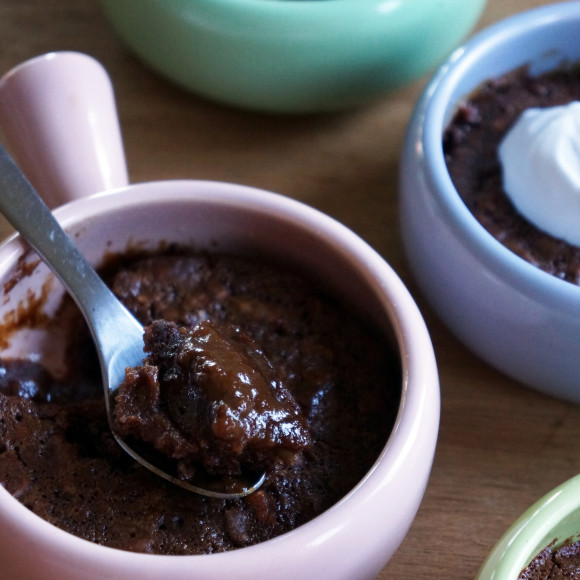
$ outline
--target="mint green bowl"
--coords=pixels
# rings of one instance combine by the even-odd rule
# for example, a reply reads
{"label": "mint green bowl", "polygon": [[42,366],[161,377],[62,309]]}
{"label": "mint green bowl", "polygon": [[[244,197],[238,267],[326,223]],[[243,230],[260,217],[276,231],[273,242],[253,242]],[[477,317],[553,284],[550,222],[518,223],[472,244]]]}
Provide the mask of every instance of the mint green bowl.
{"label": "mint green bowl", "polygon": [[537,554],[550,544],[554,549],[565,543],[576,541],[580,538],[580,475],[577,475],[554,489],[529,508],[507,531],[493,549],[477,575],[477,580],[516,580],[522,569],[526,567]]}
{"label": "mint green bowl", "polygon": [[128,46],[149,66],[181,86],[207,98],[238,107],[270,112],[299,113],[345,109],[376,98],[421,76],[440,62],[471,29],[484,8],[484,0],[100,0],[105,13]]}

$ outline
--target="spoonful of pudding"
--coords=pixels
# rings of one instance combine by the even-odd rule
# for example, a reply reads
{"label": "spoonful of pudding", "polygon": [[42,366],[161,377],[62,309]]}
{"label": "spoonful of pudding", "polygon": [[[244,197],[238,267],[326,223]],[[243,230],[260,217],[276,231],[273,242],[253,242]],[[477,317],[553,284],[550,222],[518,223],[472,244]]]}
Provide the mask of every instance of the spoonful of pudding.
{"label": "spoonful of pudding", "polygon": [[145,329],[116,297],[76,247],[4,148],[0,144],[0,211],[61,280],[85,317],[96,345],[102,372],[107,415],[112,432],[119,445],[138,462],[159,476],[190,491],[206,496],[229,499],[243,497],[258,489],[266,479],[265,467],[276,462],[288,462],[311,443],[309,430],[299,406],[284,385],[276,379],[272,366],[254,341],[237,328],[204,321],[193,328],[182,328],[169,321],[155,321]]}

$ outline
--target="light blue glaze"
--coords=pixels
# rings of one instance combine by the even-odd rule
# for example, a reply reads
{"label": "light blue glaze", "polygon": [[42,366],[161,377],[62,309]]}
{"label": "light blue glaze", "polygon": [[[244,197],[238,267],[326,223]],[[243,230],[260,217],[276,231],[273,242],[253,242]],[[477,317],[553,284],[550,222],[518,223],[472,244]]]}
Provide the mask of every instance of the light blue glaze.
{"label": "light blue glaze", "polygon": [[400,202],[402,232],[410,264],[425,295],[444,322],[466,345],[486,361],[508,375],[543,392],[580,403],[580,288],[543,272],[507,249],[480,225],[462,201],[452,183],[446,168],[442,147],[443,132],[458,103],[484,81],[526,64],[538,71],[555,66],[563,60],[580,61],[580,1],[549,5],[509,18],[483,31],[457,50],[433,77],[416,108],[407,132],[401,167]]}

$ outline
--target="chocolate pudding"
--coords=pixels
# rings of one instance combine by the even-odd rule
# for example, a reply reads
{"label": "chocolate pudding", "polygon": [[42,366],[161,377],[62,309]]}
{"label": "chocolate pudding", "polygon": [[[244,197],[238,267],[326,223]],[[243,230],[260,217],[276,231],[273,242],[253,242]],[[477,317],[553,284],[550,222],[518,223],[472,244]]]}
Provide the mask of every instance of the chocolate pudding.
{"label": "chocolate pudding", "polygon": [[459,194],[469,209],[484,228],[505,246],[519,256],[541,269],[559,278],[580,285],[580,249],[537,228],[516,210],[503,188],[502,169],[498,154],[498,147],[503,138],[524,110],[531,108],[545,108],[569,103],[580,99],[580,69],[576,66],[560,69],[533,77],[525,67],[486,82],[461,105],[444,133],[443,142],[444,153],[450,176]]}
{"label": "chocolate pudding", "polygon": [[[390,343],[350,309],[319,288],[319,284],[289,269],[257,258],[174,251],[117,261],[101,273],[116,294],[147,328],[143,365],[129,372],[119,399],[118,419],[128,431],[177,461],[180,478],[196,478],[201,469],[218,477],[237,473],[246,465],[267,472],[263,487],[245,498],[229,500],[202,497],[168,483],[136,464],[114,441],[107,422],[99,367],[90,336],[72,301],[65,300],[53,324],[55,334],[68,327],[67,375],[55,377],[36,363],[13,360],[0,361],[0,483],[34,513],[66,531],[96,543],[126,550],[159,554],[207,554],[235,549],[271,539],[302,525],[334,504],[359,482],[378,457],[392,429],[399,404],[402,378],[399,359]],[[131,407],[139,396],[146,398],[145,408],[162,410],[161,416]],[[197,391],[191,393],[191,374]]]}
{"label": "chocolate pudding", "polygon": [[299,454],[310,446],[312,442],[307,420],[300,407],[271,364],[254,341],[238,327],[204,320],[191,329],[163,320],[159,320],[146,327],[144,336],[145,352],[149,353],[143,365],[128,369],[116,397],[114,430],[125,439],[130,438],[150,444],[150,448],[176,462],[175,473],[182,480],[195,482],[200,466],[206,474],[230,476],[241,475],[244,466],[251,467],[254,473],[273,467],[273,463],[295,462],[301,459]]}
{"label": "chocolate pudding", "polygon": [[518,576],[518,580],[539,580],[580,579],[580,541],[565,545],[553,551],[549,546],[542,550]]}

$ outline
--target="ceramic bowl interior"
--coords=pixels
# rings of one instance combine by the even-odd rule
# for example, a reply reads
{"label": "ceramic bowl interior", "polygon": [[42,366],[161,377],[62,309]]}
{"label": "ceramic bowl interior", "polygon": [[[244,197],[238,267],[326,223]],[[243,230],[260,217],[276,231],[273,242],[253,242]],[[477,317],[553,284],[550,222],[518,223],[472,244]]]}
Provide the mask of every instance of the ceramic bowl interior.
{"label": "ceramic bowl interior", "polygon": [[149,0],[145,2],[138,0],[101,0],[102,6],[117,31],[131,49],[152,67],[180,85],[204,96],[231,105],[270,112],[297,113],[342,109],[370,100],[419,77],[441,61],[470,30],[483,10],[486,0],[441,0],[404,0],[396,3],[379,0]]}
{"label": "ceramic bowl interior", "polygon": [[[141,198],[133,192],[125,202],[110,191],[84,202],[92,214],[78,223],[73,205],[59,208],[58,215],[70,216],[67,230],[89,261],[98,266],[108,257],[132,251],[155,251],[171,244],[203,250],[263,255],[298,267],[316,280],[318,284],[358,311],[369,320],[374,320],[389,339],[394,349],[400,349],[391,318],[386,317],[385,303],[379,298],[380,290],[370,276],[365,276],[365,263],[354,266],[348,254],[337,252],[331,241],[323,242],[308,209],[304,208],[303,223],[295,216],[285,215],[285,198],[264,192],[264,199],[281,200],[278,217],[250,197],[243,199],[244,192],[250,190],[242,186],[228,185],[224,187],[219,184],[199,181],[193,187],[186,182],[180,195],[180,181],[171,183],[172,200],[169,205],[165,196],[158,195],[159,183],[140,184]],[[4,277],[10,288],[0,308],[0,316],[11,323],[19,314],[9,315],[23,305],[39,303],[49,317],[53,315],[61,300],[64,290],[44,263],[39,263],[35,253],[27,252]],[[10,346],[2,351],[4,356],[21,356],[38,360],[42,354],[30,351],[30,338],[42,334],[23,325],[21,332],[27,338],[16,341],[16,335],[11,335]],[[288,202],[299,214],[302,205]],[[53,352],[51,347],[46,363],[50,365]],[[23,270],[31,270],[26,276],[22,275]],[[367,279],[361,284],[361,276]]]}
{"label": "ceramic bowl interior", "polygon": [[521,572],[539,552],[549,545],[553,548],[576,541],[580,538],[580,474],[562,484],[547,494],[527,510],[506,532],[493,549],[477,575],[477,580],[515,580]]}
{"label": "ceramic bowl interior", "polygon": [[429,119],[425,124],[425,141],[429,143],[429,150],[438,152],[437,156],[429,160],[435,181],[434,186],[447,207],[454,212],[453,218],[461,229],[476,240],[491,255],[497,256],[497,260],[513,261],[539,278],[557,279],[549,277],[519,258],[485,232],[462,201],[449,176],[442,151],[442,138],[443,132],[460,105],[486,81],[522,67],[527,67],[531,75],[538,75],[577,62],[580,66],[580,43],[576,34],[580,23],[580,2],[569,2],[529,11],[504,20],[482,32],[454,54],[433,79],[431,87],[436,87],[427,104]]}

